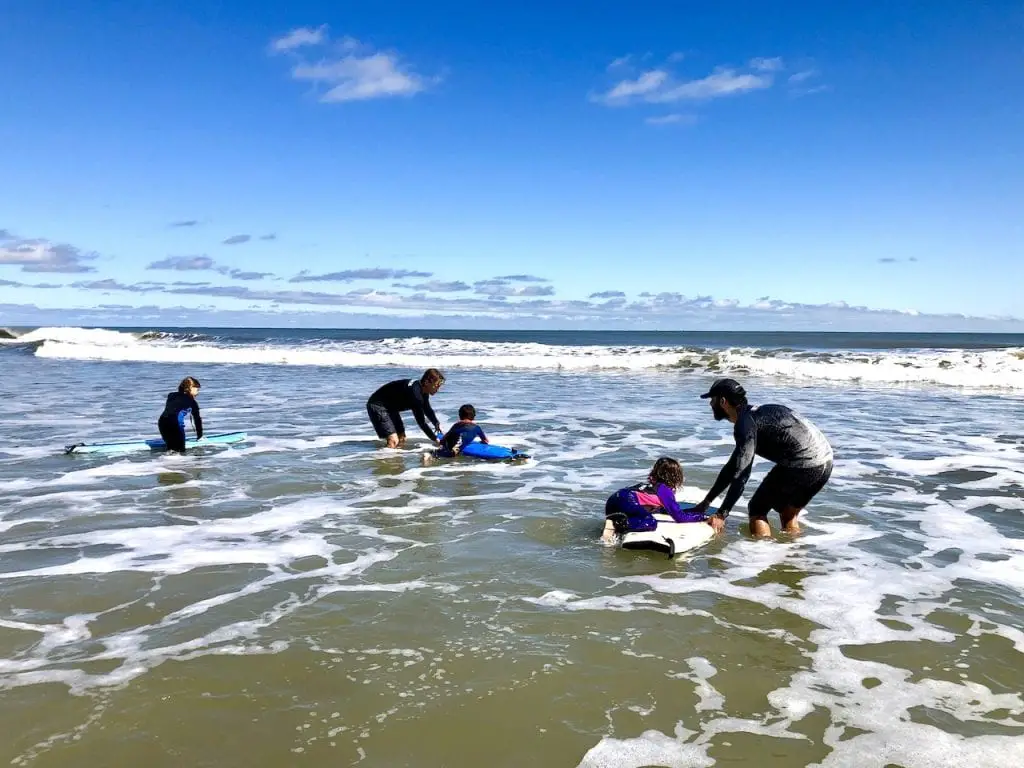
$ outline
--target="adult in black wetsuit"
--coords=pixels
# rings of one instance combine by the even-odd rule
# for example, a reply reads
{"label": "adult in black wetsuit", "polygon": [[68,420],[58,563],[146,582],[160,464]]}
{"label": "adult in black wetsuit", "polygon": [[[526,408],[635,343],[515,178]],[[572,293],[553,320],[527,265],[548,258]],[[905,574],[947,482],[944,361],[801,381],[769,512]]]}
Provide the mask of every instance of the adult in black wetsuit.
{"label": "adult in black wetsuit", "polygon": [[158,429],[169,451],[185,452],[185,418],[191,415],[195,427],[197,439],[201,439],[203,435],[203,427],[199,407],[195,398],[200,389],[200,382],[192,377],[187,377],[180,382],[177,392],[168,393],[165,409],[158,420]]}
{"label": "adult in black wetsuit", "polygon": [[717,514],[708,519],[718,533],[724,528],[724,521],[742,493],[750,474],[755,454],[776,463],[748,503],[751,532],[758,537],[771,535],[767,514],[775,508],[786,533],[799,532],[797,516],[830,479],[833,463],[833,450],[828,440],[817,427],[785,406],[769,404],[750,407],[743,387],[733,379],[718,379],[702,397],[709,399],[716,420],[727,419],[734,424],[735,449],[705,498],[694,510],[704,512],[727,487],[728,492]]}
{"label": "adult in black wetsuit", "polygon": [[406,439],[405,428],[400,412],[411,409],[415,419],[422,430],[434,443],[438,442],[437,434],[441,432],[439,421],[430,404],[429,397],[437,393],[446,380],[438,369],[430,368],[418,379],[398,379],[382,386],[371,395],[366,405],[369,418],[379,438],[387,440],[387,448],[404,447]]}

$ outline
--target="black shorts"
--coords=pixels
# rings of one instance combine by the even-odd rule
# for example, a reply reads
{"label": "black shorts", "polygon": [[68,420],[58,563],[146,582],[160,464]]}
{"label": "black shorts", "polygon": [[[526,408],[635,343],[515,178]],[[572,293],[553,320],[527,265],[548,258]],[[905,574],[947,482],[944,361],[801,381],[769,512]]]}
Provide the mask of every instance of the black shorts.
{"label": "black shorts", "polygon": [[776,466],[771,469],[751,498],[748,504],[748,512],[751,517],[764,517],[773,509],[780,512],[787,507],[804,508],[827,483],[831,475],[833,465],[830,461],[825,464],[808,468],[791,468]]}
{"label": "black shorts", "polygon": [[369,401],[366,406],[370,421],[373,426],[378,437],[385,440],[390,434],[396,434],[400,437],[405,437],[404,423],[399,412],[394,410],[390,410],[380,403]]}

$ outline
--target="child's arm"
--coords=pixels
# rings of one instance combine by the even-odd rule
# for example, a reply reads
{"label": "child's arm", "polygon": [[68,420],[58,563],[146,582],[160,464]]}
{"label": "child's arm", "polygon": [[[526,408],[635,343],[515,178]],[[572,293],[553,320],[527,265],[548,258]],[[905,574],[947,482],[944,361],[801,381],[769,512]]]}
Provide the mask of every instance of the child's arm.
{"label": "child's arm", "polygon": [[483,430],[477,425],[476,429],[477,431],[477,435],[481,442],[485,444],[489,444],[489,440]]}
{"label": "child's arm", "polygon": [[445,434],[441,440],[441,446],[452,453],[457,453],[457,449],[459,441],[459,436],[457,430],[458,425],[456,422]]}
{"label": "child's arm", "polygon": [[675,497],[674,491],[666,485],[660,483],[657,488],[657,494],[665,510],[673,519],[676,523],[697,522],[702,522],[706,520],[706,515],[702,513],[689,510],[682,510],[679,505]]}
{"label": "child's arm", "polygon": [[193,397],[191,405],[192,409],[192,417],[196,433],[197,440],[203,438],[203,426],[199,406]]}

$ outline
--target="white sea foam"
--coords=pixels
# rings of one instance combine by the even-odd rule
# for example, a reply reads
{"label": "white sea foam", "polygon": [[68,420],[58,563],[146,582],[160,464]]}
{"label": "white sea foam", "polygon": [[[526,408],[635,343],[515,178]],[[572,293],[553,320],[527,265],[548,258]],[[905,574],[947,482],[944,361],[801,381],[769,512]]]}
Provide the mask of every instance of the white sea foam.
{"label": "white sea foam", "polygon": [[172,338],[145,338],[122,332],[74,328],[45,328],[26,334],[17,341],[41,342],[35,354],[40,357],[84,360],[287,366],[442,368],[583,371],[651,371],[676,368],[706,373],[731,372],[797,380],[876,384],[919,384],[977,388],[1024,389],[1024,351],[1017,349],[962,350],[948,349],[807,352],[778,349],[579,345],[559,345],[525,342],[486,342],[451,339],[400,338],[366,341],[232,344],[206,340]]}

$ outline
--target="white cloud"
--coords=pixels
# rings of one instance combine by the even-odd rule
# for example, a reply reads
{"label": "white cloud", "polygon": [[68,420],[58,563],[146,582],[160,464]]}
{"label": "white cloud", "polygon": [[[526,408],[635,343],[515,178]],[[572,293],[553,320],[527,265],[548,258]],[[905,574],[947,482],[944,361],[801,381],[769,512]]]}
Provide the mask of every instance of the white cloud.
{"label": "white cloud", "polygon": [[696,122],[696,117],[693,115],[677,113],[672,113],[667,115],[647,117],[645,122],[650,125],[663,125],[680,124],[691,125]]}
{"label": "white cloud", "polygon": [[634,96],[644,96],[655,92],[663,86],[669,79],[668,73],[663,70],[652,70],[644,73],[634,80],[622,80],[600,99],[608,103],[615,103],[620,102],[624,103]]}
{"label": "white cloud", "polygon": [[630,66],[633,58],[632,53],[624,56],[616,58],[607,66],[607,70],[610,72],[617,69],[621,69]]}
{"label": "white cloud", "polygon": [[819,73],[814,69],[806,69],[792,74],[788,79],[789,82],[794,84],[802,82],[814,77]]}
{"label": "white cloud", "polygon": [[[524,326],[550,327],[610,327],[679,327],[681,323],[696,328],[748,328],[802,330],[841,329],[881,330],[906,329],[935,330],[1000,328],[1009,331],[1024,329],[1023,320],[1003,317],[978,318],[957,314],[928,314],[909,309],[898,310],[872,309],[837,301],[826,304],[806,304],[765,297],[746,305],[734,299],[705,296],[690,297],[676,292],[645,293],[630,301],[619,291],[598,292],[585,301],[548,298],[550,286],[533,285],[529,291],[516,291],[508,296],[480,295],[448,298],[432,294],[403,295],[367,288],[341,292],[290,290],[269,290],[236,285],[226,286],[179,283],[144,283],[126,284],[110,279],[74,283],[74,287],[93,293],[155,294],[173,297],[222,302],[244,302],[247,307],[265,307],[279,311],[281,318],[302,316],[305,307],[329,308],[338,313],[368,312],[374,326],[399,313],[428,328],[437,318],[458,315],[471,324],[499,317]],[[232,313],[227,308],[216,313],[227,317]]]}
{"label": "white cloud", "polygon": [[701,79],[688,81],[655,94],[651,101],[660,102],[671,102],[687,99],[697,100],[708,99],[771,87],[773,81],[770,76],[747,73],[740,73],[732,69],[720,69]]}
{"label": "white cloud", "polygon": [[656,103],[671,103],[688,100],[705,100],[769,88],[775,82],[772,71],[762,70],[746,72],[731,68],[719,68],[702,78],[679,82],[665,67],[646,71],[635,78],[621,80],[604,93],[593,96],[592,100],[610,106],[625,106],[639,102]]}
{"label": "white cloud", "polygon": [[199,256],[170,256],[164,259],[150,263],[147,268],[149,270],[172,270],[179,271],[212,270],[215,266],[213,259],[204,255]]}
{"label": "white cloud", "polygon": [[[427,89],[437,78],[429,79],[417,74],[404,64],[395,52],[377,51],[353,37],[345,36],[333,45],[333,53],[316,61],[305,60],[295,64],[291,71],[292,79],[312,82],[325,88],[319,97],[322,102],[335,103],[414,95]],[[300,52],[305,47],[330,43],[326,24],[316,28],[298,28],[271,42],[273,52]]]}
{"label": "white cloud", "polygon": [[327,39],[327,24],[315,28],[311,27],[303,27],[297,28],[271,42],[270,47],[273,52],[286,52],[295,50],[302,47],[319,45],[324,43]]}
{"label": "white cloud", "polygon": [[44,239],[18,239],[6,230],[0,230],[0,265],[14,265],[21,266],[23,272],[36,273],[81,273],[94,272],[95,268],[82,262],[96,259],[96,253],[87,253],[72,245],[52,242]]}
{"label": "white cloud", "polygon": [[388,53],[377,53],[364,56],[354,54],[335,60],[327,60],[311,65],[297,65],[291,73],[296,80],[307,80],[327,85],[328,89],[319,99],[324,102],[333,103],[399,96],[411,96],[426,89],[427,83],[422,77],[410,71],[404,71],[396,55]]}

